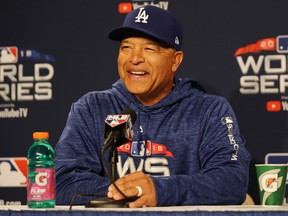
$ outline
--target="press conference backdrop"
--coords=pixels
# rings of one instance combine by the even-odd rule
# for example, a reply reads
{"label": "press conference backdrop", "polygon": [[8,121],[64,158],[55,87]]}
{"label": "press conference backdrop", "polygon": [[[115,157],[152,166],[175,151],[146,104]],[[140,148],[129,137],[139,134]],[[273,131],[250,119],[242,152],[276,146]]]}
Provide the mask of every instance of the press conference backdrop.
{"label": "press conference backdrop", "polygon": [[71,104],[88,91],[108,89],[118,79],[117,62],[118,43],[107,40],[107,32],[112,28],[122,23],[126,13],[134,8],[147,4],[155,5],[172,11],[184,25],[184,48],[185,56],[183,64],[177,74],[181,77],[190,77],[200,82],[207,92],[223,96],[228,99],[237,115],[242,134],[247,140],[246,146],[252,155],[251,172],[248,193],[258,202],[257,184],[254,163],[265,163],[265,155],[273,153],[281,154],[281,163],[287,163],[288,143],[288,76],[287,69],[288,35],[287,16],[288,4],[286,0],[273,1],[269,0],[223,0],[219,1],[197,0],[169,0],[165,1],[143,0],[104,0],[100,1],[90,0],[11,0],[7,1],[1,0],[0,24],[0,205],[26,204],[26,155],[29,147],[32,143],[32,132],[37,131],[49,131],[51,136],[50,141],[54,147],[64,127]]}

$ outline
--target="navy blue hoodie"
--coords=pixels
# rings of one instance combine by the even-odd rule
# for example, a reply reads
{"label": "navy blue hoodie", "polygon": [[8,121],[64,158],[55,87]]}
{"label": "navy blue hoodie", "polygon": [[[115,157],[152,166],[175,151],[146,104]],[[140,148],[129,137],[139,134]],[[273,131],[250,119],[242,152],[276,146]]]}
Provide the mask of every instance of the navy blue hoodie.
{"label": "navy blue hoodie", "polygon": [[[235,115],[229,103],[222,97],[207,94],[195,86],[193,81],[189,79],[175,79],[175,87],[164,99],[152,106],[144,106],[136,99],[134,95],[129,93],[121,80],[117,81],[110,90],[89,92],[72,105],[65,128],[56,147],[56,174],[57,204],[69,204],[75,193],[89,194],[94,193],[106,194],[110,183],[101,164],[101,150],[104,140],[104,121],[108,115],[121,113],[126,107],[136,111],[137,119],[134,125],[134,136],[132,141],[126,143],[118,148],[118,158],[117,169],[119,177],[138,170],[142,171],[153,178],[157,195],[157,206],[231,204],[241,204],[245,199],[248,182],[248,173],[250,156],[244,146],[245,142],[240,133]],[[78,204],[85,203],[88,199],[82,198],[78,200]]]}

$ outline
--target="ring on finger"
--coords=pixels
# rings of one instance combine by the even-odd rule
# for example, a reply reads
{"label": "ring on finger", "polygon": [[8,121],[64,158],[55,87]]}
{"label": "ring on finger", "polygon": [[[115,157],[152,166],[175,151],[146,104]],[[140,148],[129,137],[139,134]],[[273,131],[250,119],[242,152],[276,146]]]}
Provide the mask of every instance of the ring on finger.
{"label": "ring on finger", "polygon": [[143,193],[142,187],[138,186],[136,186],[136,188],[138,191],[137,197],[140,197]]}

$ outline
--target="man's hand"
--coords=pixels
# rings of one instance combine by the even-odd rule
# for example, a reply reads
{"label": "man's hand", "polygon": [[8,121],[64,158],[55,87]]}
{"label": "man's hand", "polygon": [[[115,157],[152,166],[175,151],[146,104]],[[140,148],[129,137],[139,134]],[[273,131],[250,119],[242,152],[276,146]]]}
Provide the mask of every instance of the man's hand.
{"label": "man's hand", "polygon": [[[153,180],[147,175],[142,172],[138,171],[133,173],[132,173],[125,176],[115,181],[116,186],[128,197],[137,197],[137,195],[140,195],[138,199],[133,202],[132,201],[129,205],[130,208],[136,208],[144,206],[151,207],[156,206],[157,201],[156,198],[156,191],[155,189]],[[126,198],[112,185],[108,188],[108,191],[107,196],[116,200],[121,200]],[[142,195],[141,192],[141,188],[142,190]],[[139,189],[136,187],[140,187]]]}

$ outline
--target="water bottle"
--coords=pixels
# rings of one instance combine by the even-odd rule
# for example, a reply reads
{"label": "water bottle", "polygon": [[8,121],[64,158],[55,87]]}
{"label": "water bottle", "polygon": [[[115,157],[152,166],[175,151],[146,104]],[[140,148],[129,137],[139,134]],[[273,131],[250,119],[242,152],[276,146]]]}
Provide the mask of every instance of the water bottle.
{"label": "water bottle", "polygon": [[54,155],[54,151],[52,147],[48,142],[49,136],[49,132],[33,132],[33,138],[34,142],[29,149],[27,157],[28,161],[29,161],[28,166],[27,198],[27,204],[29,208],[51,208],[55,207],[55,176]]}

